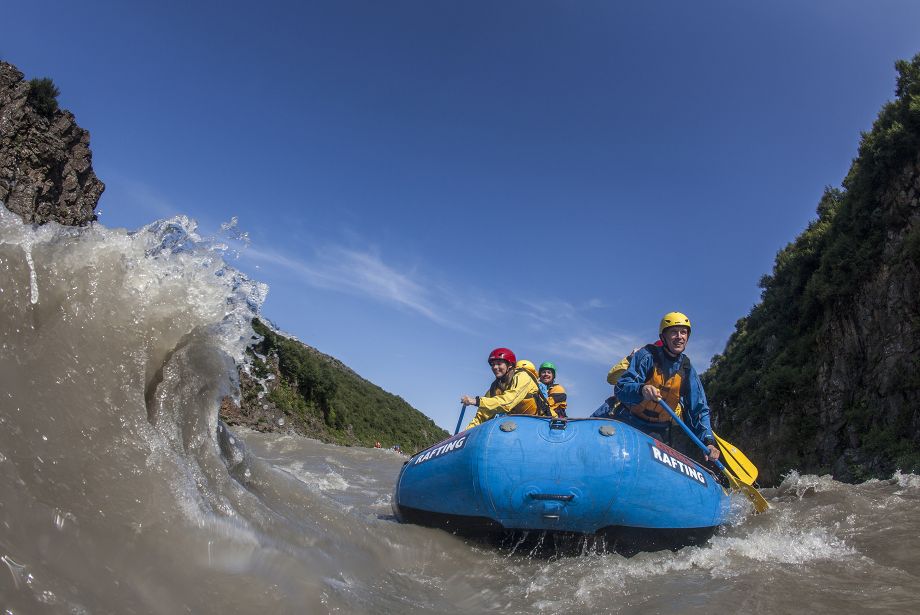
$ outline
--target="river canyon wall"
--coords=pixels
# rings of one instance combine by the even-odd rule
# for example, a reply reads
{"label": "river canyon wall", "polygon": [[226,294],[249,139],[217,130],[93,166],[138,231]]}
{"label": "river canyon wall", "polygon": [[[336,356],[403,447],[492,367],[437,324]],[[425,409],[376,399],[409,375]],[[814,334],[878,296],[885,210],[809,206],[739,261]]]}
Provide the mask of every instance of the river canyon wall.
{"label": "river canyon wall", "polygon": [[779,251],[772,274],[761,278],[762,301],[740,320],[722,355],[716,357],[703,378],[723,436],[732,438],[760,466],[763,484],[774,484],[792,468],[804,473],[832,474],[835,479],[850,482],[890,477],[894,471],[920,472],[920,258],[920,54],[911,61],[898,61],[895,99],[883,107],[871,130],[863,134],[858,154],[840,188],[828,188],[817,208],[818,218],[794,241]]}

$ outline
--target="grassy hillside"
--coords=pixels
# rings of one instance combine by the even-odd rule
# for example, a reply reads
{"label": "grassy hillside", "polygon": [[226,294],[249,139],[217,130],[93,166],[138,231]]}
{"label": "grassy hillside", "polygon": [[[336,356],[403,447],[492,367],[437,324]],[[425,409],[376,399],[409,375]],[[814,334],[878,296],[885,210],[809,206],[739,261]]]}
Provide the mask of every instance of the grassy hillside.
{"label": "grassy hillside", "polygon": [[296,432],[325,441],[347,445],[373,446],[376,441],[388,448],[398,444],[406,452],[417,451],[445,438],[448,434],[431,420],[400,397],[389,393],[358,375],[339,361],[295,340],[277,334],[259,320],[253,320],[254,331],[263,339],[250,350],[250,374],[241,374],[241,402],[239,407],[222,409],[222,417],[232,424],[246,424],[257,429],[270,430],[293,428]]}

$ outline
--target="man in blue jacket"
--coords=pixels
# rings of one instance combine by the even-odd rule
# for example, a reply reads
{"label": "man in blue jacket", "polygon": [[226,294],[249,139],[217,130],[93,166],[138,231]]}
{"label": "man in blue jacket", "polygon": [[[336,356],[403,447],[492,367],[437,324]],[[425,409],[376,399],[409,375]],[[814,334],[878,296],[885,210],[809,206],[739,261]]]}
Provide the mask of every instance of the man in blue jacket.
{"label": "man in blue jacket", "polygon": [[709,452],[707,459],[718,459],[719,453],[710,424],[710,410],[699,376],[684,353],[691,330],[691,324],[687,316],[679,312],[670,312],[661,319],[659,330],[660,346],[649,344],[635,352],[628,368],[614,385],[614,395],[620,403],[613,412],[613,417],[663,441],[668,440],[671,417],[657,402],[662,399],[673,409],[708,448]]}

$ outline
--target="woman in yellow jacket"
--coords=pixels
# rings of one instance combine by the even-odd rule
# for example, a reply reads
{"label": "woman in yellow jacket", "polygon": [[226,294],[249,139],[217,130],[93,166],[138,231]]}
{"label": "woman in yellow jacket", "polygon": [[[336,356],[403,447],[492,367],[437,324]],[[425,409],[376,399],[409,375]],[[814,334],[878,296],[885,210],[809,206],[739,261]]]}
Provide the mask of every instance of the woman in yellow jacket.
{"label": "woman in yellow jacket", "polygon": [[470,429],[492,418],[499,413],[555,416],[550,410],[548,403],[540,392],[535,368],[532,362],[524,360],[517,362],[514,353],[506,348],[497,348],[490,353],[488,361],[495,378],[486,395],[473,397],[465,395],[460,398],[464,405],[473,405],[478,407],[478,411],[465,429]]}

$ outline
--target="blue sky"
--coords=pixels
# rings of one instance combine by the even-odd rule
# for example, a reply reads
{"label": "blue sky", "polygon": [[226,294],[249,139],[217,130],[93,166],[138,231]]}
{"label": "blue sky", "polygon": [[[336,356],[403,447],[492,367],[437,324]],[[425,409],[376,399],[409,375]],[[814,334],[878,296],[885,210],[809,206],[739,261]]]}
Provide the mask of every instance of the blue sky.
{"label": "blue sky", "polygon": [[205,234],[234,217],[251,242],[234,264],[271,287],[263,314],[285,331],[347,363],[364,377],[401,396],[452,432],[462,394],[480,394],[492,379],[485,358],[494,346],[509,346],[523,359],[555,361],[570,393],[570,415],[587,416],[609,393],[606,370],[632,347],[655,339],[659,317],[669,310],[685,311],[695,326],[687,353],[702,370],[759,298],[758,279],[771,270],[775,254],[806,227],[826,185],[838,186],[881,105],[893,97],[896,61],[920,53],[920,3],[913,0],[774,2],[379,1],[310,2],[90,2],[11,3],[5,7],[0,55],[31,77],[52,77],[61,90],[60,101],[90,133],[96,173],[108,185],[100,206],[103,225],[132,228],[181,212],[198,220]]}

